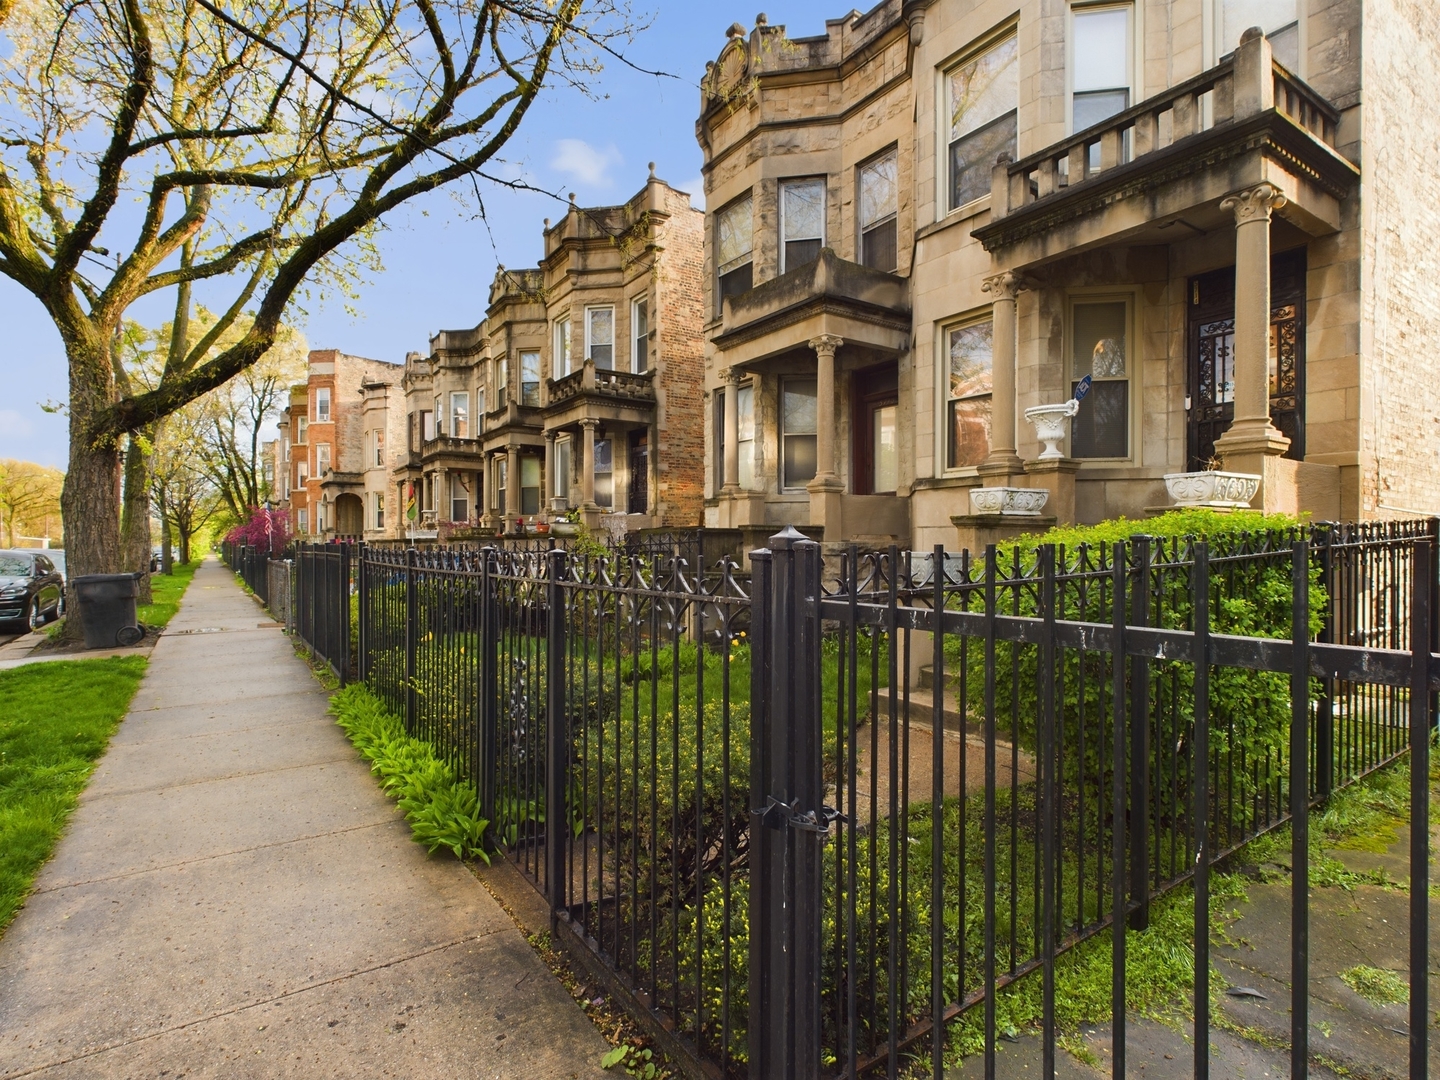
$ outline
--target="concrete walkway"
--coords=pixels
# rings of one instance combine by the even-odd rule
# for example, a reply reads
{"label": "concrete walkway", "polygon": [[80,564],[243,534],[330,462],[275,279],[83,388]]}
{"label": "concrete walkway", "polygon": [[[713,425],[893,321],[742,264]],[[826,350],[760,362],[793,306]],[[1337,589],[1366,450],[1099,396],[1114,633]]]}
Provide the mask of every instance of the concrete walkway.
{"label": "concrete walkway", "polygon": [[149,671],[36,891],[0,941],[0,1077],[580,1077],[598,1079],[606,1044],[483,887],[456,860],[427,856],[326,712],[326,697],[284,636],[213,559],[199,570],[175,619],[153,652]]}

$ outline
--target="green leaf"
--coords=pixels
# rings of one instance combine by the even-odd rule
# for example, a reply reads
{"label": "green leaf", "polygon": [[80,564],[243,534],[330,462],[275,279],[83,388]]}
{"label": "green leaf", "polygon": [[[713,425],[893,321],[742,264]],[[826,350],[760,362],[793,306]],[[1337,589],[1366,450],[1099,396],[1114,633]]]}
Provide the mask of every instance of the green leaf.
{"label": "green leaf", "polygon": [[607,1070],[611,1069],[625,1060],[629,1051],[629,1047],[621,1045],[614,1048],[606,1054],[604,1056],[601,1061],[601,1067]]}

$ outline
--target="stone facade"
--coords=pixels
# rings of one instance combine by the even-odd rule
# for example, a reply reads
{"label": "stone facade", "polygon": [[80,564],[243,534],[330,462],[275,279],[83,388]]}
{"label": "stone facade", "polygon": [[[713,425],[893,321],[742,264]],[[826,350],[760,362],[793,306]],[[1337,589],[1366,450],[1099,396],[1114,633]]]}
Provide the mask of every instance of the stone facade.
{"label": "stone facade", "polygon": [[[698,131],[706,181],[706,523],[756,537],[790,523],[828,539],[924,546],[987,535],[969,511],[969,490],[979,485],[1047,488],[1049,518],[1084,522],[1144,515],[1168,504],[1164,476],[1214,464],[1263,477],[1254,506],[1343,519],[1440,511],[1440,482],[1430,461],[1440,420],[1440,393],[1424,364],[1440,335],[1434,265],[1440,214],[1426,190],[1397,174],[1440,142],[1432,109],[1440,15],[1418,1],[1302,0],[1251,36],[1211,0],[1152,0],[1096,6],[1047,1],[892,0],[828,23],[823,36],[793,39],[761,17],[749,32],[737,24],[704,79]],[[1086,374],[1094,380],[1057,460],[1044,461],[1025,408],[1066,401]]]}
{"label": "stone facade", "polygon": [[703,375],[702,212],[652,173],[644,188],[620,207],[571,208],[558,223],[545,222],[543,261],[523,271],[499,267],[491,284],[485,320],[471,330],[441,332],[431,339],[429,355],[410,354],[405,367],[406,453],[390,478],[404,500],[415,491],[419,514],[408,527],[417,537],[527,534],[574,509],[593,528],[607,515],[622,515],[626,530],[695,527],[701,515],[703,442],[699,390]]}
{"label": "stone facade", "polygon": [[289,405],[281,414],[276,452],[276,473],[286,485],[277,489],[277,503],[290,511],[292,531],[301,539],[320,540],[340,537],[380,539],[396,535],[394,516],[386,499],[391,458],[403,444],[403,414],[399,384],[403,368],[397,365],[330,350],[311,350],[307,382],[291,389]]}

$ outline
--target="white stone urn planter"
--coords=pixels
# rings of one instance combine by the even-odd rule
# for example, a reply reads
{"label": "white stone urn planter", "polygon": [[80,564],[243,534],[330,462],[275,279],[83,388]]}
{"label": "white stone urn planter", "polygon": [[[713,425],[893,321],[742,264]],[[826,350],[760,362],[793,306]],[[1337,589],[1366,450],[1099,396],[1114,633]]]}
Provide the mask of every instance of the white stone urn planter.
{"label": "white stone urn planter", "polygon": [[1049,497],[1049,492],[1038,488],[982,487],[969,489],[971,513],[975,515],[997,515],[1031,517],[1039,517]]}
{"label": "white stone urn planter", "polygon": [[1251,500],[1257,492],[1261,479],[1260,475],[1214,470],[1168,474],[1164,476],[1168,492],[1176,507],[1205,507],[1229,509],[1249,508]]}
{"label": "white stone urn planter", "polygon": [[1064,455],[1058,444],[1067,435],[1069,421],[1078,411],[1080,403],[1073,398],[1061,403],[1031,407],[1025,410],[1025,417],[1034,426],[1037,438],[1045,445],[1038,459],[1043,460],[1063,459]]}

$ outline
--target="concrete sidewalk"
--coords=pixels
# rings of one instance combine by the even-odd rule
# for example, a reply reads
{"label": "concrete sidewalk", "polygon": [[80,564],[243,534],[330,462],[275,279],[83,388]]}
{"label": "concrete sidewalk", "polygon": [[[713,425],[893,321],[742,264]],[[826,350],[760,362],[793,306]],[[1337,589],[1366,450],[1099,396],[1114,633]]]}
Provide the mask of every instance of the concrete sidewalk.
{"label": "concrete sidewalk", "polygon": [[608,1047],[488,893],[453,858],[427,856],[326,712],[326,697],[283,635],[213,559],[200,568],[175,619],[155,648],[145,680],[32,897],[0,941],[0,1077],[604,1077],[597,1063]]}

